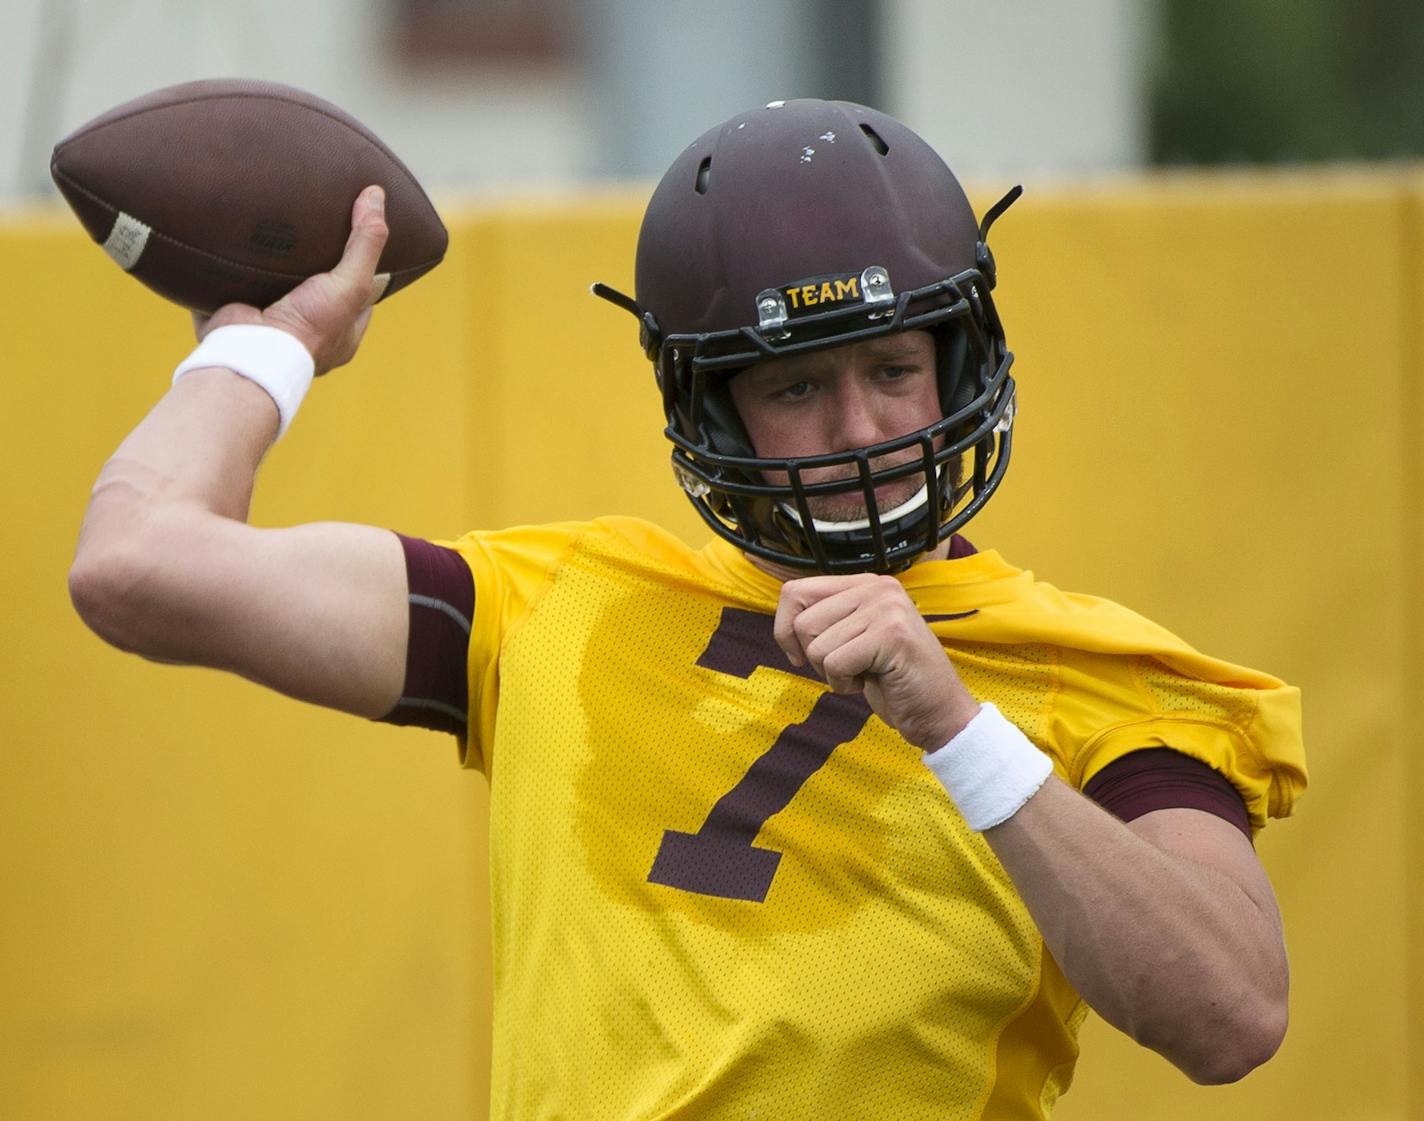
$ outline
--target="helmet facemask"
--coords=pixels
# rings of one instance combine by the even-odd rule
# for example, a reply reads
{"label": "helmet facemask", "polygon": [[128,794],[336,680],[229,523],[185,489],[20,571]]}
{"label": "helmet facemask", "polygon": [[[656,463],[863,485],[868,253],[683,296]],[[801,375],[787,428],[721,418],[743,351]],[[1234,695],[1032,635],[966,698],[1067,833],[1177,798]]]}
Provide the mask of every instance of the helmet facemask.
{"label": "helmet facemask", "polygon": [[[928,292],[908,293],[897,301],[894,311],[856,326],[844,321],[832,335],[782,338],[774,347],[745,350],[747,336],[677,338],[663,340],[657,358],[675,474],[697,510],[711,528],[750,554],[795,570],[810,572],[894,572],[936,549],[979,510],[1007,467],[1013,409],[1012,358],[985,328],[983,303],[969,294],[984,283],[978,274],[957,277]],[[939,396],[944,415],[931,425],[874,445],[820,455],[783,458],[757,456],[731,400],[728,381],[756,358],[769,358],[824,349],[906,330],[929,330],[935,338]],[[855,495],[865,514],[852,520],[832,521],[815,515],[816,499]],[[883,509],[875,489],[906,478],[920,480],[916,493]],[[915,306],[926,301],[940,304],[927,310]]]}

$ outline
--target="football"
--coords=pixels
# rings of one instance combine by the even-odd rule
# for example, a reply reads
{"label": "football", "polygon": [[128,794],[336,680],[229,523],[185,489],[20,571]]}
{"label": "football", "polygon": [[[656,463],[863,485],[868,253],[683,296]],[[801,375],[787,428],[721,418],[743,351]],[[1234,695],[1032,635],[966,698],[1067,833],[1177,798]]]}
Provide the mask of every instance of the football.
{"label": "football", "polygon": [[52,178],[90,236],[125,270],[159,294],[187,308],[206,313],[233,301],[266,308],[310,275],[329,270],[339,261],[349,232],[352,204],[365,185],[383,186],[390,234],[377,271],[390,275],[383,299],[434,268],[446,253],[447,233],[430,200],[406,166],[370,131],[339,108],[311,94],[279,84],[253,80],[203,80],[161,89],[116,107],[77,129],[56,145],[51,162]]}

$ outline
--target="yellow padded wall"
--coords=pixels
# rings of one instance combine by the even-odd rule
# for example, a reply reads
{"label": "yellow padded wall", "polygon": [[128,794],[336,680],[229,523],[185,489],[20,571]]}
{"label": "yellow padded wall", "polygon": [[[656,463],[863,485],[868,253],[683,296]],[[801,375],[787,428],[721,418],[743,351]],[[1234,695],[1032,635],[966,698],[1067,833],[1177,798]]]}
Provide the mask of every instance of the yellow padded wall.
{"label": "yellow padded wall", "polygon": [[[0,649],[0,898],[0,1114],[21,1121],[367,1118],[467,1119],[484,1111],[487,1037],[487,925],[484,920],[483,780],[458,773],[450,737],[371,724],[290,702],[211,672],[155,666],[104,647],[70,609],[65,579],[88,490],[105,457],[164,390],[173,367],[193,344],[188,317],[127,279],[65,216],[11,217],[0,229],[7,278],[0,313],[7,381],[0,421],[0,512],[7,530],[3,569],[7,598]],[[464,417],[448,404],[465,383],[463,237],[449,263],[381,311],[381,328],[357,363],[316,385],[296,431],[270,454],[253,515],[262,525],[345,517],[431,534],[452,531],[476,506],[464,472]]]}
{"label": "yellow padded wall", "polygon": [[1417,717],[1407,699],[1421,696],[1419,683],[1424,680],[1424,171],[1417,171],[1409,177],[1403,244],[1405,258],[1401,284],[1404,360],[1399,375],[1403,445],[1401,472],[1404,482],[1403,523],[1403,589],[1401,613],[1406,638],[1401,667],[1404,708],[1393,747],[1404,756],[1406,772],[1402,797],[1408,810],[1406,832],[1404,905],[1406,916],[1405,1002],[1409,1011],[1405,1041],[1409,1086],[1407,1096],[1417,1117],[1424,1117],[1424,1019],[1417,1010],[1424,1008],[1424,829],[1419,826],[1418,808],[1424,789],[1424,754],[1418,750]]}
{"label": "yellow padded wall", "polygon": [[[1424,492],[1424,182],[1405,173],[1173,177],[1030,193],[996,225],[994,240],[1023,401],[1012,471],[971,535],[1062,586],[1107,595],[1144,611],[1215,654],[1268,668],[1303,686],[1313,786],[1295,820],[1270,826],[1259,845],[1282,899],[1294,971],[1291,1032],[1279,1057],[1237,1087],[1196,1089],[1163,1062],[1090,1019],[1077,1083],[1055,1115],[1067,1121],[1107,1118],[1417,1119],[1424,920],[1416,903],[1424,837],[1408,812],[1423,788],[1408,705],[1424,663],[1420,499]],[[489,993],[482,780],[457,772],[448,739],[331,716],[205,672],[155,667],[106,649],[69,610],[63,579],[88,488],[103,459],[158,393],[189,342],[183,318],[124,277],[61,215],[0,224],[9,277],[0,311],[10,382],[0,418],[0,511],[12,534],[0,564],[11,594],[0,645],[0,893],[0,1096],[6,1116],[46,1118],[483,1117]],[[253,517],[264,525],[343,517],[424,534],[616,511],[645,515],[699,540],[703,529],[671,481],[655,390],[629,315],[587,294],[593,279],[628,289],[642,193],[473,207],[451,213],[452,259],[379,311],[362,357],[315,388],[299,422],[264,468]]]}
{"label": "yellow padded wall", "polygon": [[631,294],[633,290],[633,249],[646,195],[631,193],[582,202],[572,199],[498,205],[477,224],[475,256],[488,266],[477,273],[470,316],[475,344],[470,356],[472,473],[480,479],[497,511],[493,524],[533,523],[614,513],[636,514],[659,522],[693,540],[701,540],[701,522],[673,482],[659,394],[650,366],[639,349],[637,319],[588,291],[595,280]]}

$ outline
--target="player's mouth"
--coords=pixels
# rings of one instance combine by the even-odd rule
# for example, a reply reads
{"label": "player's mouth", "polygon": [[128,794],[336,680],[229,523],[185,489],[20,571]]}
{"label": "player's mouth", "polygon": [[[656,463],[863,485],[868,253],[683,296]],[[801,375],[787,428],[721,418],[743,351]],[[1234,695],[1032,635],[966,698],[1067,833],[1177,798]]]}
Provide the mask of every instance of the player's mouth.
{"label": "player's mouth", "polygon": [[[854,492],[846,495],[824,496],[809,499],[808,503],[816,530],[823,532],[852,532],[869,528],[870,523],[863,495]],[[911,479],[882,485],[874,490],[877,514],[881,524],[888,524],[913,513],[924,505],[926,498],[926,489],[922,481]],[[788,505],[784,509],[799,524],[801,519],[796,509]]]}
{"label": "player's mouth", "polygon": [[[866,519],[865,491],[859,486],[840,494],[813,496],[807,500],[814,518],[840,522]],[[873,488],[875,504],[883,519],[891,510],[909,501],[922,491],[924,486],[923,474],[917,473],[908,477],[884,482]],[[846,482],[858,481],[858,475],[847,475],[839,477]],[[874,470],[884,470],[894,464],[874,464]],[[822,479],[807,481],[824,482],[840,480]]]}

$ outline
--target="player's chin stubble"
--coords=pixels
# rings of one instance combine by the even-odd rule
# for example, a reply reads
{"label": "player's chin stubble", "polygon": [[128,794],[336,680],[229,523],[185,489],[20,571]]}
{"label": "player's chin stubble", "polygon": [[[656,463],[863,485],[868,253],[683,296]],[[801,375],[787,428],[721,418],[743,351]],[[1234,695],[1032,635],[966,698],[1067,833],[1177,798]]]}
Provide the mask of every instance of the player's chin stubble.
{"label": "player's chin stubble", "polygon": [[[821,521],[846,522],[863,519],[867,516],[865,499],[860,491],[840,495],[829,495],[810,498],[808,502],[812,515]],[[920,479],[909,479],[876,488],[876,506],[882,515],[909,500],[923,485]]]}

